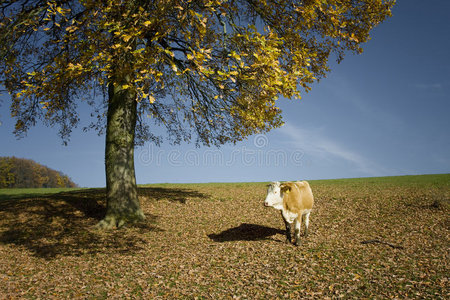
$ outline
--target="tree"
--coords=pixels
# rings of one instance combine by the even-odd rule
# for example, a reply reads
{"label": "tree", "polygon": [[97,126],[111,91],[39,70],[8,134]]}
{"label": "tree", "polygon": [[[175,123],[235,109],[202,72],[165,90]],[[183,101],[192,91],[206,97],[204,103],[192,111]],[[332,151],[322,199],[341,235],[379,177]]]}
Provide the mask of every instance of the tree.
{"label": "tree", "polygon": [[15,181],[15,175],[13,171],[14,167],[14,165],[12,159],[0,157],[0,188],[8,188],[14,185]]}
{"label": "tree", "polygon": [[56,171],[37,163],[32,160],[24,159],[13,157],[0,157],[0,188],[44,188],[67,187],[73,188],[78,186],[69,179],[69,177],[61,172]]}
{"label": "tree", "polygon": [[0,3],[1,16],[0,29],[1,81],[11,96],[11,111],[16,120],[15,135],[22,136],[39,118],[49,125],[60,125],[60,135],[66,142],[72,129],[79,121],[76,109],[79,102],[84,101],[92,105],[97,121],[88,126],[102,132],[106,130],[105,160],[107,183],[107,213],[98,226],[109,228],[144,219],[138,200],[133,160],[135,145],[148,141],[159,144],[163,138],[152,133],[150,125],[166,127],[170,142],[195,141],[196,145],[217,146],[230,142],[235,143],[255,133],[263,133],[282,125],[281,112],[275,103],[279,97],[300,98],[300,90],[309,90],[312,83],[321,78],[329,71],[328,60],[333,53],[340,63],[347,51],[358,53],[362,52],[361,44],[368,40],[370,30],[389,16],[394,0],[152,0],[101,0],[5,0]]}

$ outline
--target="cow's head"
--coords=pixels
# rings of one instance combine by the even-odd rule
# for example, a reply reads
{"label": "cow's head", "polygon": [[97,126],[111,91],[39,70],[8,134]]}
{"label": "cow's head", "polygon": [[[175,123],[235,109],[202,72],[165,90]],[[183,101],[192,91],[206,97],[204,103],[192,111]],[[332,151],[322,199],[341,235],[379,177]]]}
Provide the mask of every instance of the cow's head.
{"label": "cow's head", "polygon": [[279,182],[272,182],[272,183],[268,185],[268,188],[266,198],[263,204],[267,207],[273,207],[282,205],[281,187],[281,183]]}
{"label": "cow's head", "polygon": [[268,207],[273,207],[277,209],[281,209],[283,205],[283,198],[284,194],[289,193],[291,190],[291,186],[288,184],[282,184],[279,182],[272,182],[272,183],[268,185],[268,189],[265,201],[264,200],[264,205]]}

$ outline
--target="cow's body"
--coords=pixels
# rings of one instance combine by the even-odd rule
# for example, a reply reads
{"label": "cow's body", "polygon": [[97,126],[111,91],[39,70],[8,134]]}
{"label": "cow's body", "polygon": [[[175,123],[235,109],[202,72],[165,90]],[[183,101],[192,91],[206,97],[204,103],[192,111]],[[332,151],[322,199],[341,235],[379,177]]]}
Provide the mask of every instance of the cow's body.
{"label": "cow's body", "polygon": [[265,201],[265,206],[271,206],[278,210],[280,210],[286,227],[286,234],[287,242],[291,242],[291,224],[294,223],[295,231],[295,245],[299,245],[300,231],[302,220],[304,217],[305,229],[305,236],[308,232],[309,222],[309,216],[314,203],[314,198],[308,182],[304,181],[298,181],[296,182],[287,182],[282,184],[279,182],[272,182],[269,186],[267,195]]}

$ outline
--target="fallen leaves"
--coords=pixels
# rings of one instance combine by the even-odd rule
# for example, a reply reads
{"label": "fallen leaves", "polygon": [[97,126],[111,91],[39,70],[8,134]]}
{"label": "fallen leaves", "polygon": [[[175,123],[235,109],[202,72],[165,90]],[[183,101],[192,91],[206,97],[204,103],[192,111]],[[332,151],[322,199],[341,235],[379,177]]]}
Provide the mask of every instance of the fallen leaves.
{"label": "fallen leaves", "polygon": [[[148,186],[140,189],[142,206],[148,221],[136,227],[107,232],[99,232],[91,229],[104,212],[104,190],[94,190],[0,200],[0,298],[151,298],[155,299],[192,298],[224,298],[229,299],[280,298],[292,299],[307,298],[449,298],[449,233],[448,204],[449,194],[448,175],[437,182],[418,178],[417,182],[367,179],[363,180],[310,182],[317,201],[310,222],[310,236],[301,238],[301,246],[295,247],[284,243],[283,224],[278,211],[263,207],[262,202],[265,196],[265,184],[251,183]],[[368,240],[378,240],[404,247],[400,250],[383,243],[360,244]],[[439,206],[432,205],[437,196],[440,200]]]}

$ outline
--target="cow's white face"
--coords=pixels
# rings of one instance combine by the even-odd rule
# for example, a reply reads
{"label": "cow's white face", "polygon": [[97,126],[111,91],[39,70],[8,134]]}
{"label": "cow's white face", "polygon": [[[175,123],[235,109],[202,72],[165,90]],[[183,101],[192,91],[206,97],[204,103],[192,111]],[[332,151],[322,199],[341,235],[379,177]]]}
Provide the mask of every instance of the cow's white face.
{"label": "cow's white face", "polygon": [[272,182],[268,187],[268,189],[265,201],[264,200],[264,205],[267,207],[273,207],[277,209],[281,209],[282,207],[282,202],[283,200],[281,194],[281,186],[280,182]]}

